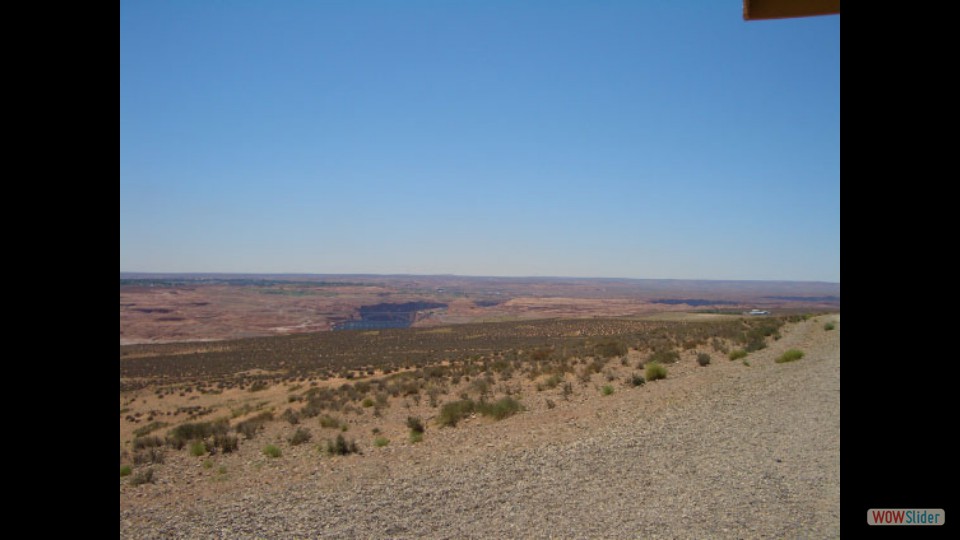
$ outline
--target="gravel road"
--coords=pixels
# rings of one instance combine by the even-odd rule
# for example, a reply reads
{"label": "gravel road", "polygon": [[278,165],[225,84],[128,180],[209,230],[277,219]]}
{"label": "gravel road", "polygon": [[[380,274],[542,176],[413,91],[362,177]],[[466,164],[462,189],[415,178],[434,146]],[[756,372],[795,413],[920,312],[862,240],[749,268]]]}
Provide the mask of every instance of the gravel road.
{"label": "gravel road", "polygon": [[[649,383],[634,394],[622,393],[611,409],[592,411],[580,436],[479,451],[455,452],[368,469],[331,482],[322,475],[194,503],[148,505],[120,510],[121,538],[255,538],[323,537],[364,538],[832,538],[840,535],[840,330],[824,331],[823,321],[840,319],[837,314],[799,323],[768,349],[749,355],[750,367],[720,359],[702,371],[710,376],[673,393],[670,380]],[[802,348],[807,356],[793,363],[775,365],[774,360],[785,348]],[[661,393],[657,407],[650,407],[638,397],[653,390]],[[461,444],[494,446],[468,437]]]}

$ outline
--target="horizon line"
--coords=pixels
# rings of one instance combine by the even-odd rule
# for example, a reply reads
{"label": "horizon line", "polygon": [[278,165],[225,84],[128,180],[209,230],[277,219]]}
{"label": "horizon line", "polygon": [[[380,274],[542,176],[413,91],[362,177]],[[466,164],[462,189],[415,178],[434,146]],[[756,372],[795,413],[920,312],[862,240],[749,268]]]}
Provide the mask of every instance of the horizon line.
{"label": "horizon line", "polygon": [[306,272],[243,272],[175,271],[171,272],[155,271],[139,271],[121,270],[120,274],[203,276],[301,276],[384,277],[423,277],[470,278],[523,279],[556,279],[579,280],[615,280],[656,281],[701,281],[734,282],[801,283],[816,283],[840,285],[840,281],[786,279],[745,279],[701,278],[670,278],[594,276],[586,277],[582,276],[538,275],[478,275],[443,273],[436,274],[416,273],[328,273]]}

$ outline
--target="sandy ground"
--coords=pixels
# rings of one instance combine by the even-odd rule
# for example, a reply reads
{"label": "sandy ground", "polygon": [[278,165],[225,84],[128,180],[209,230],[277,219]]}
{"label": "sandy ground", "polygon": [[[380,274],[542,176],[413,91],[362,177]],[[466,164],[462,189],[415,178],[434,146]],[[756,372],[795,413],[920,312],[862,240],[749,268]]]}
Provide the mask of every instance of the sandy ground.
{"label": "sandy ground", "polygon": [[[615,394],[604,397],[588,388],[567,403],[553,393],[524,393],[529,411],[496,423],[478,417],[452,429],[429,426],[423,443],[411,444],[402,433],[384,433],[392,442],[384,448],[365,447],[363,456],[322,457],[313,444],[285,446],[282,431],[267,432],[252,448],[273,440],[284,449],[277,460],[244,449],[236,455],[193,458],[183,452],[169,453],[155,483],[137,487],[120,480],[121,538],[185,537],[394,537],[398,538],[603,537],[712,537],[839,537],[840,345],[839,314],[788,326],[780,340],[748,357],[749,365],[717,358],[705,369],[686,358],[670,370],[669,378],[636,388],[617,386]],[[801,348],[807,355],[796,363],[776,364],[773,360],[788,348]],[[359,423],[346,434],[369,441],[373,436]],[[824,332],[823,322],[835,319],[838,329]],[[555,400],[556,408],[546,408],[545,399]],[[399,405],[392,414],[406,414]],[[310,424],[316,436],[326,435]]]}

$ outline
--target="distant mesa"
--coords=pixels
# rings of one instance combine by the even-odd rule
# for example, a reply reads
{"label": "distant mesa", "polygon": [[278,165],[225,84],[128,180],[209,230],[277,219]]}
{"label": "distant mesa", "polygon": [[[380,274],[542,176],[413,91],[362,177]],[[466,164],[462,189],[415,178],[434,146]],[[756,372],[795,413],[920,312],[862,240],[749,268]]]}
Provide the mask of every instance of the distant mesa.
{"label": "distant mesa", "polygon": [[120,272],[120,331],[123,344],[235,339],[244,337],[321,332],[332,330],[372,330],[484,322],[515,319],[644,316],[662,312],[688,311],[698,313],[738,315],[755,308],[779,313],[806,310],[840,310],[840,283],[781,281],[667,280],[612,278],[490,277],[345,274],[178,274]]}
{"label": "distant mesa", "polygon": [[798,302],[836,303],[840,304],[840,296],[765,296],[764,299],[769,299],[785,301]]}
{"label": "distant mesa", "polygon": [[651,301],[651,303],[659,304],[678,305],[702,306],[719,305],[738,305],[740,302],[718,300],[696,299],[656,299]]}

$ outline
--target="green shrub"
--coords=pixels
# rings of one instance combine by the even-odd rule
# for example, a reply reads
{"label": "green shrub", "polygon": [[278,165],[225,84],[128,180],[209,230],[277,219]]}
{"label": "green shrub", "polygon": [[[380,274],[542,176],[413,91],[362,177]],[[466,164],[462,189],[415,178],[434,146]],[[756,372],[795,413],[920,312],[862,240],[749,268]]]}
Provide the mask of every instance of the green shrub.
{"label": "green shrub", "polygon": [[281,457],[282,453],[280,449],[274,445],[268,443],[263,449],[263,453],[267,456],[271,458],[276,458]]}
{"label": "green shrub", "polygon": [[380,436],[381,437],[376,437],[374,441],[374,445],[379,448],[380,447],[384,447],[388,445],[390,441],[386,437]]}
{"label": "green shrub", "polygon": [[345,455],[353,453],[358,453],[358,449],[355,441],[347,441],[341,433],[334,441],[327,440],[327,452],[332,455]]}
{"label": "green shrub", "polygon": [[658,363],[654,362],[652,363],[648,363],[645,368],[645,376],[647,381],[654,381],[659,379],[663,379],[667,377],[667,368]]}
{"label": "green shrub", "polygon": [[425,429],[424,425],[422,421],[419,417],[408,417],[406,421],[406,425],[412,432],[417,433],[424,433]]}
{"label": "green shrub", "polygon": [[474,412],[475,408],[475,403],[469,399],[445,403],[441,409],[437,419],[437,424],[441,426],[447,426],[454,427],[465,417]]}
{"label": "green shrub", "polygon": [[199,440],[203,440],[209,437],[220,434],[226,434],[229,428],[229,421],[225,419],[221,419],[213,422],[189,423],[181,424],[169,432],[167,438],[167,443],[176,448],[181,450],[188,442]]}
{"label": "green shrub", "polygon": [[630,376],[627,381],[631,386],[636,387],[642,386],[646,382],[645,378],[641,375],[636,373]]}
{"label": "green shrub", "polygon": [[207,448],[203,440],[199,440],[191,443],[190,448],[190,454],[193,456],[201,456],[207,454]]}
{"label": "green shrub", "polygon": [[797,349],[791,349],[784,352],[780,357],[775,360],[776,363],[783,363],[795,361],[800,359],[804,357],[804,352]]}
{"label": "green shrub", "polygon": [[132,474],[132,470],[131,466],[127,465],[125,465],[120,467],[120,477],[130,476],[128,475]]}
{"label": "green shrub", "polygon": [[218,449],[224,453],[230,453],[238,450],[239,440],[237,436],[226,434],[218,434],[213,436],[213,447]]}
{"label": "green shrub", "polygon": [[740,349],[736,349],[729,353],[728,359],[732,361],[744,358],[748,355],[747,351]]}
{"label": "green shrub", "polygon": [[153,483],[154,479],[154,472],[152,468],[148,468],[144,470],[139,472],[132,477],[130,481],[130,485],[137,486],[149,483]]}
{"label": "green shrub", "polygon": [[606,358],[610,358],[627,355],[628,350],[625,344],[615,341],[606,341],[608,342],[601,343],[596,346],[596,351],[599,356]]}
{"label": "green shrub", "polygon": [[268,383],[266,381],[258,380],[251,385],[249,389],[250,392],[257,392],[265,390],[269,387]]}
{"label": "green shrub", "polygon": [[312,436],[311,432],[309,430],[302,428],[298,428],[289,440],[289,443],[294,446],[308,442],[311,440]]}
{"label": "green shrub", "polygon": [[697,363],[702,367],[709,365],[711,361],[711,356],[706,353],[699,353],[697,357]]}
{"label": "green shrub", "polygon": [[267,412],[263,412],[249,419],[238,423],[236,427],[237,433],[244,435],[247,440],[254,438],[259,431],[263,429],[265,423],[273,419],[273,413],[268,411]]}
{"label": "green shrub", "polygon": [[281,419],[288,421],[292,425],[297,425],[300,419],[300,415],[296,412],[289,408],[287,408],[281,415]]}
{"label": "green shrub", "polygon": [[339,420],[329,415],[325,415],[320,418],[320,423],[321,427],[326,428],[339,428],[341,424]]}
{"label": "green shrub", "polygon": [[410,439],[411,443],[419,443],[423,441],[423,432],[419,432],[417,431],[411,430],[410,435]]}
{"label": "green shrub", "polygon": [[518,401],[511,397],[505,397],[492,404],[486,403],[480,403],[476,405],[477,412],[485,416],[490,416],[497,420],[501,420],[515,414],[524,408]]}
{"label": "green shrub", "polygon": [[832,322],[827,322],[823,327],[825,331],[830,331],[835,329],[835,324]]}
{"label": "green shrub", "polygon": [[375,401],[371,398],[368,397],[363,400],[361,404],[365,408],[373,407],[375,403]]}
{"label": "green shrub", "polygon": [[666,364],[679,362],[680,357],[679,353],[675,350],[657,350],[648,358],[647,363],[653,363]]}
{"label": "green shrub", "polygon": [[133,459],[135,465],[152,464],[163,464],[165,457],[163,450],[159,448],[148,448],[137,452],[134,454]]}
{"label": "green shrub", "polygon": [[164,442],[163,439],[158,436],[145,436],[143,437],[135,437],[132,444],[134,450],[138,450],[163,446]]}
{"label": "green shrub", "polygon": [[608,396],[614,394],[614,390],[613,386],[609,385],[606,385],[602,387],[602,393],[604,396]]}

